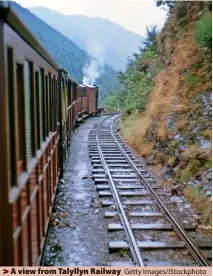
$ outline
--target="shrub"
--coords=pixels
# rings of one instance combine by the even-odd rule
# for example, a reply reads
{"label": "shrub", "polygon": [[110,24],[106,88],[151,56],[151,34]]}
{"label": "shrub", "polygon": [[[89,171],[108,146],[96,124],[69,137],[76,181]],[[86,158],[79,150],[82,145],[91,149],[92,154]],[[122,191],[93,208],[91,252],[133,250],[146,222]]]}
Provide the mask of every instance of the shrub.
{"label": "shrub", "polygon": [[180,182],[182,182],[182,183],[190,179],[190,177],[191,177],[195,174],[200,170],[201,164],[198,160],[192,160],[185,168],[180,170],[179,175]]}
{"label": "shrub", "polygon": [[186,83],[190,86],[194,86],[197,82],[197,80],[196,76],[195,76],[191,73],[189,72],[185,78]]}
{"label": "shrub", "polygon": [[200,214],[201,216],[202,222],[211,224],[212,218],[212,207],[211,200],[207,198],[203,192],[203,190],[202,186],[200,186],[196,187],[191,184],[190,184],[188,185],[187,186],[186,191],[185,193],[190,202],[194,203],[197,210]]}
{"label": "shrub", "polygon": [[102,103],[105,109],[106,109],[111,112],[115,112],[120,111],[120,98],[119,100],[120,94],[118,92],[114,92],[114,93],[109,94]]}
{"label": "shrub", "polygon": [[210,14],[209,13],[205,13],[199,20],[196,24],[195,27],[195,40],[199,47],[202,48],[206,48],[211,49],[212,45],[212,18]]}
{"label": "shrub", "polygon": [[187,15],[187,5],[186,7],[187,3],[186,2],[182,2],[178,5],[180,6],[177,6],[176,15],[176,20],[178,21],[186,17]]}

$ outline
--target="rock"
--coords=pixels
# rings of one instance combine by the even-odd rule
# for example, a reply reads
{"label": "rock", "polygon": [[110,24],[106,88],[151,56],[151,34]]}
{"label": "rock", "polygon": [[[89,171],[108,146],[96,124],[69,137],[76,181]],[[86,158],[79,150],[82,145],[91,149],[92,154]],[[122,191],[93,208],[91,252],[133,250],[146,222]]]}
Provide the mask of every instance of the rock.
{"label": "rock", "polygon": [[205,178],[206,176],[207,180],[211,181],[212,179],[212,170],[210,170],[206,173]]}
{"label": "rock", "polygon": [[206,196],[211,196],[212,194],[212,192],[211,191],[207,191],[206,194]]}
{"label": "rock", "polygon": [[185,204],[184,207],[186,209],[188,209],[192,206],[189,204]]}
{"label": "rock", "polygon": [[174,138],[176,141],[180,141],[181,140],[181,136],[182,135],[178,134],[174,136]]}
{"label": "rock", "polygon": [[173,202],[182,203],[183,202],[183,198],[182,198],[179,196],[172,196],[171,199]]}
{"label": "rock", "polygon": [[176,185],[171,188],[171,194],[174,195],[178,195],[178,193],[180,189],[180,184]]}
{"label": "rock", "polygon": [[65,218],[69,215],[67,214],[69,213],[65,212],[63,214],[62,212],[62,217]]}
{"label": "rock", "polygon": [[82,179],[92,179],[92,176],[83,176]]}
{"label": "rock", "polygon": [[154,163],[154,155],[150,155],[152,156],[148,156],[146,160],[146,164],[149,165],[153,165]]}
{"label": "rock", "polygon": [[211,148],[211,142],[207,140],[203,139],[201,140],[200,141],[200,148],[205,149]]}
{"label": "rock", "polygon": [[179,147],[180,151],[185,151],[187,149],[185,145],[180,145]]}

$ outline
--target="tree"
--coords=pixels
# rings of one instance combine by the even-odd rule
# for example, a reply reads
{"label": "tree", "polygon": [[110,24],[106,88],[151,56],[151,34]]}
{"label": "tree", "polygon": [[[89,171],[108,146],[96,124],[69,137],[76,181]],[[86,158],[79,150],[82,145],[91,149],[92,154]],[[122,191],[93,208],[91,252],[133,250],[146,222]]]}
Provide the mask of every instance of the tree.
{"label": "tree", "polygon": [[148,48],[153,51],[157,51],[158,46],[157,41],[157,34],[158,36],[157,27],[155,24],[154,26],[148,27],[146,29],[146,37],[144,41],[142,42],[145,47],[143,48],[147,49]]}
{"label": "tree", "polygon": [[162,6],[168,8],[169,9],[169,13],[178,1],[165,1],[167,0],[159,1],[157,0],[156,3],[156,4],[158,7]]}

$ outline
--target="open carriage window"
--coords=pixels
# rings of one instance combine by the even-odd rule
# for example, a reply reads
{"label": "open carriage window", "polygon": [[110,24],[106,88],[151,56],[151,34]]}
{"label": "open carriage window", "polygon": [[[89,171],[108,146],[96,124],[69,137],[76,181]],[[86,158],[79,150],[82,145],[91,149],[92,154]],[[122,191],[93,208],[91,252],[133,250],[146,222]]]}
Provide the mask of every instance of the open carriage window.
{"label": "open carriage window", "polygon": [[25,61],[25,120],[26,130],[25,128],[26,136],[26,152],[27,160],[29,160],[33,155],[33,144],[34,139],[33,132],[33,87],[33,67],[31,62],[29,61]]}
{"label": "open carriage window", "polygon": [[45,101],[44,84],[44,70],[42,69],[40,69],[39,76],[39,112],[40,130],[40,142],[42,143],[44,141],[45,133],[44,116],[44,112],[45,108],[44,105]]}
{"label": "open carriage window", "polygon": [[10,141],[9,139],[10,147],[10,174],[11,178],[10,180],[11,186],[17,185],[16,184],[16,156],[15,139],[16,135],[15,134],[15,113],[14,92],[14,74],[13,53],[13,48],[9,47],[7,49],[7,79],[8,95],[8,99],[9,119],[9,127]]}
{"label": "open carriage window", "polygon": [[25,169],[25,134],[24,136],[25,130],[25,124],[24,126],[25,116],[24,97],[24,79],[23,81],[24,76],[23,69],[23,65],[19,64],[16,64],[16,76],[17,96],[17,103],[18,123],[18,145],[17,149],[18,169],[18,175],[20,170],[21,171]]}

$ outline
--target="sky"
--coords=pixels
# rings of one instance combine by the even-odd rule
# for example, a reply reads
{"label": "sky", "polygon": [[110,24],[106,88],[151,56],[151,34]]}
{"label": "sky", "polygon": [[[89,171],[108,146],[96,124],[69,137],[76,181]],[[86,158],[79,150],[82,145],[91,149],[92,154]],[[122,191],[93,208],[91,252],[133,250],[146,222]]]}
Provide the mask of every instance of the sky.
{"label": "sky", "polygon": [[146,32],[146,26],[156,25],[160,28],[162,27],[165,21],[166,17],[166,12],[159,7],[156,7],[154,0],[14,0],[18,3],[25,7],[44,6],[50,9],[55,10],[64,14],[69,15],[80,14],[85,15],[91,17],[100,17],[114,22],[120,25],[126,29],[130,31],[134,32],[140,35],[145,36]]}

